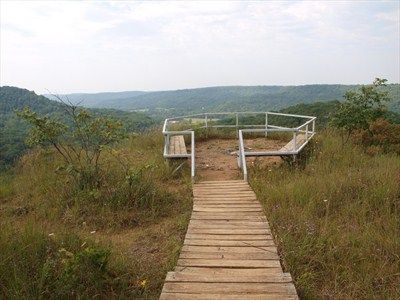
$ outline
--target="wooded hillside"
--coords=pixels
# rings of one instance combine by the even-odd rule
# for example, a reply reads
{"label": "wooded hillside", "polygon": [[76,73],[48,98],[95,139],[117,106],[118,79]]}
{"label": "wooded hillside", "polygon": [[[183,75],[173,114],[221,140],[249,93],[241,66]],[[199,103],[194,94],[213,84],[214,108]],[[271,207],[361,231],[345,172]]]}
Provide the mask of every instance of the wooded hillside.
{"label": "wooded hillside", "polygon": [[[3,166],[9,164],[27,149],[25,142],[28,129],[27,123],[19,118],[15,112],[27,107],[40,114],[54,117],[61,120],[65,120],[65,111],[62,103],[50,100],[43,96],[37,95],[33,92],[28,90],[15,87],[4,86],[0,88],[0,165]],[[139,131],[154,124],[151,118],[143,114],[135,112],[130,112],[112,109],[90,109],[95,114],[108,116],[121,121],[128,132]]]}

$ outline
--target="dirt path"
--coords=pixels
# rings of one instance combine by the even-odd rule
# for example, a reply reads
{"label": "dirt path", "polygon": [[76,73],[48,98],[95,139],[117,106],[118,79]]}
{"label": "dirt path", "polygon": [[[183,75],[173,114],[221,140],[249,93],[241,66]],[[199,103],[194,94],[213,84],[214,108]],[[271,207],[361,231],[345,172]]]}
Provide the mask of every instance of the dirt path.
{"label": "dirt path", "polygon": [[[242,175],[240,170],[237,165],[237,159],[238,139],[212,139],[206,141],[196,142],[196,174],[199,176],[200,180],[219,180],[242,179]],[[287,143],[283,141],[270,140],[263,138],[258,138],[254,139],[246,139],[245,144],[246,148],[250,150],[278,150]],[[246,159],[248,164],[252,164],[256,160],[266,166],[280,164],[282,159],[279,157],[252,157]]]}

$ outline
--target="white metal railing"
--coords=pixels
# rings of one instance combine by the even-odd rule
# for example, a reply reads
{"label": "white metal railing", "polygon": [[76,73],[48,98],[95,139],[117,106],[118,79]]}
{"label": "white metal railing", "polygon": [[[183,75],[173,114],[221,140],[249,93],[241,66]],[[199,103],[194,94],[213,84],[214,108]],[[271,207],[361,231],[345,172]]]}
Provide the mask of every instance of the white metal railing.
{"label": "white metal railing", "polygon": [[[239,145],[238,160],[238,166],[243,171],[244,179],[248,180],[246,161],[246,156],[278,156],[297,155],[315,134],[315,123],[316,117],[310,116],[270,112],[223,112],[219,113],[210,113],[196,114],[165,119],[163,126],[162,132],[164,136],[164,158],[191,158],[191,175],[193,180],[195,173],[195,136],[194,129],[190,128],[183,130],[170,130],[170,125],[180,123],[180,121],[190,119],[195,119],[199,122],[196,128],[200,129],[217,128],[235,128],[238,134]],[[287,148],[276,151],[245,151],[245,147],[243,133],[264,133],[267,137],[269,132],[293,132],[293,137],[291,141],[293,144],[292,148]],[[169,153],[169,147],[170,137],[174,135],[191,135],[191,152],[188,154],[173,154]],[[287,127],[269,124],[269,116],[279,116],[306,119],[304,123],[297,127]],[[250,115],[265,115],[265,124],[239,124],[239,117]],[[235,119],[235,125],[228,124],[212,123],[216,120],[219,121],[221,116],[229,116]],[[204,125],[201,125],[204,119]]]}

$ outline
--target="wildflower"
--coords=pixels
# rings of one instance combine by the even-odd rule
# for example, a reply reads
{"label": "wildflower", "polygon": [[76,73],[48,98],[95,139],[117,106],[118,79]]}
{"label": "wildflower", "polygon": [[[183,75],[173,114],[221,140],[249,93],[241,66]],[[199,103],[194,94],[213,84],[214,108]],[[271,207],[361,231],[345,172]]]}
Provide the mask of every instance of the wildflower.
{"label": "wildflower", "polygon": [[147,284],[147,279],[143,279],[138,281],[138,284],[141,288],[145,288]]}
{"label": "wildflower", "polygon": [[49,236],[54,236],[55,234],[54,233],[50,233]]}
{"label": "wildflower", "polygon": [[95,229],[94,231],[89,232],[92,234],[96,233]]}
{"label": "wildflower", "polygon": [[325,202],[326,202],[329,200],[327,199],[322,200]]}

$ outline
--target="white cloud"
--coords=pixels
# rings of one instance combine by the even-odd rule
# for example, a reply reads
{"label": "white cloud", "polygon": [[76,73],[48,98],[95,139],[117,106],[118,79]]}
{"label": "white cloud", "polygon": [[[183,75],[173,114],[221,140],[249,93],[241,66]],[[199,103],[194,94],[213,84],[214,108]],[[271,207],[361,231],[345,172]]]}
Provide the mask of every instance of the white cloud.
{"label": "white cloud", "polygon": [[228,84],[292,84],[334,82],[366,82],[377,76],[386,76],[392,81],[399,81],[399,2],[346,2],[342,1],[250,2],[205,1],[193,2],[140,2],[114,1],[110,2],[40,1],[1,1],[1,55],[0,78],[1,84],[10,84],[34,89],[41,92],[46,88],[56,92],[144,89],[169,89],[196,86]]}

